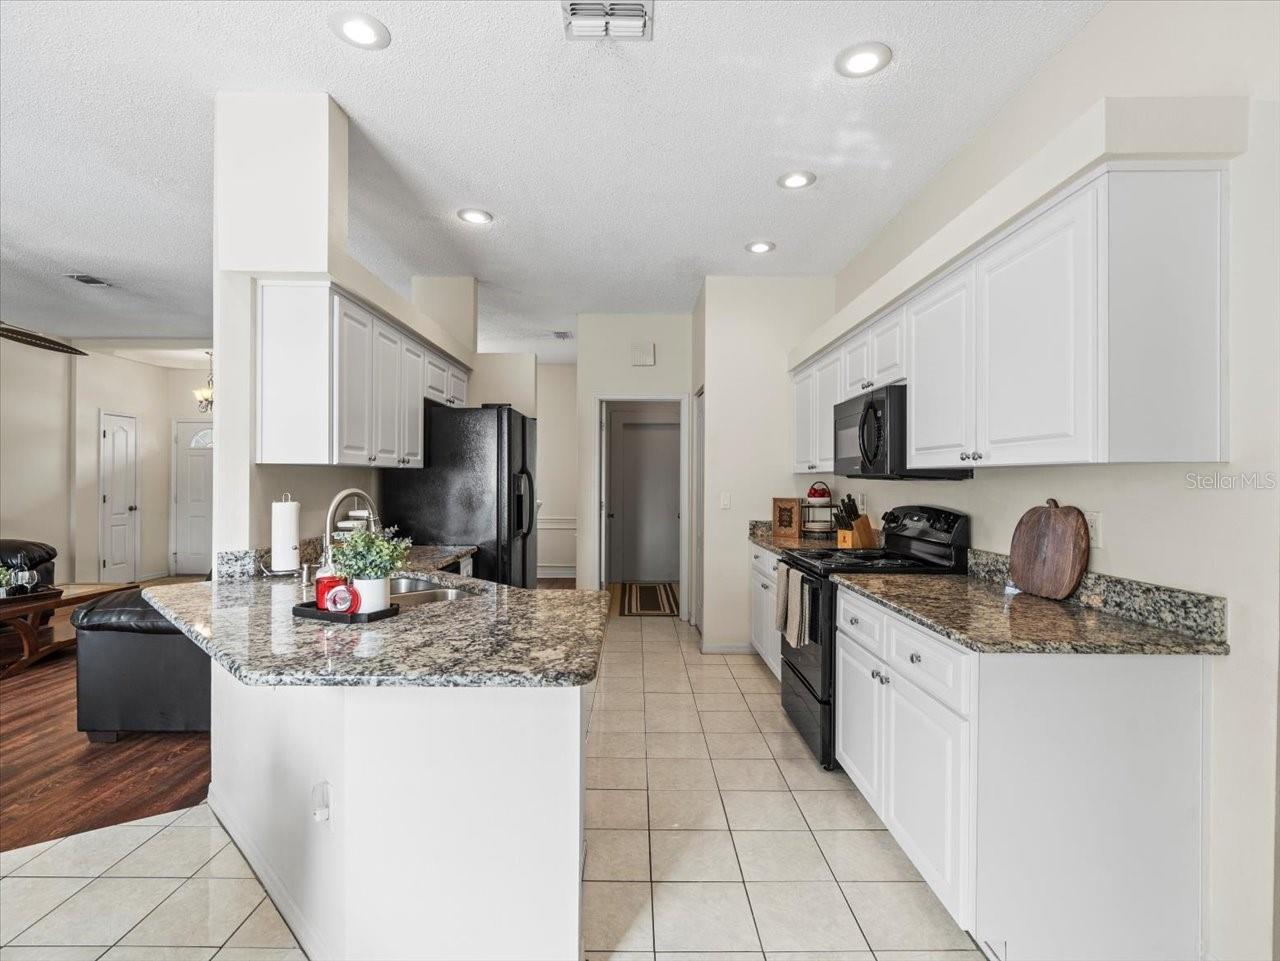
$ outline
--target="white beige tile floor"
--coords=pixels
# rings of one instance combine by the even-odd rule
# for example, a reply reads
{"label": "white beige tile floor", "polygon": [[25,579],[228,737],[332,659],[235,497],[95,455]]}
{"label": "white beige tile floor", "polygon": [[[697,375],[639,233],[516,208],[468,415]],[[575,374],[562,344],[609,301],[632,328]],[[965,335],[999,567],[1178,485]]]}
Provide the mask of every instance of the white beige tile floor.
{"label": "white beige tile floor", "polygon": [[701,655],[697,632],[673,618],[614,617],[610,620],[599,679],[582,694],[589,716],[587,743],[586,855],[583,888],[583,944],[588,961],[982,961],[967,934],[957,927],[844,773],[822,771],[782,710],[776,680],[756,655]]}
{"label": "white beige tile floor", "polygon": [[[845,774],[820,769],[782,711],[776,681],[755,655],[701,655],[696,632],[672,618],[612,618],[598,679],[582,693],[587,717],[583,945],[588,961],[982,961],[969,938],[955,925]],[[0,854],[0,961],[306,961],[286,925],[206,804]]]}
{"label": "white beige tile floor", "polygon": [[0,961],[305,961],[305,956],[257,880],[206,804],[189,809],[0,853]]}

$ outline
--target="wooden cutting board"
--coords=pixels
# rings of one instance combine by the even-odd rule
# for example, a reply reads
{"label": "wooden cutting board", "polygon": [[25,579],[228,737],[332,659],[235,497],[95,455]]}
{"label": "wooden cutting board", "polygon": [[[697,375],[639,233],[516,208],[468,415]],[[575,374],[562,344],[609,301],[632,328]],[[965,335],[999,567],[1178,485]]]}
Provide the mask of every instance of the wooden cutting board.
{"label": "wooden cutting board", "polygon": [[1089,551],[1089,536],[1087,522],[1082,512],[1074,507],[1062,507],[1051,497],[1046,505],[1030,509],[1022,516],[1014,531],[1010,553],[1010,577],[1015,587],[1026,593],[1059,600],[1069,597],[1076,589],[1087,566]]}

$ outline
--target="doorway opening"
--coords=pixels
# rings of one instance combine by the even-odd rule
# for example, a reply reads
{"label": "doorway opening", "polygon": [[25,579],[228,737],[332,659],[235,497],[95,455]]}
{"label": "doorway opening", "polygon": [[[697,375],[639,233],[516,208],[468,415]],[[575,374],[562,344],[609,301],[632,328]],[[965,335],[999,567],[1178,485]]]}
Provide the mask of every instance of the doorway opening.
{"label": "doorway opening", "polygon": [[599,455],[600,515],[600,584],[617,590],[623,612],[689,618],[685,585],[685,556],[687,480],[685,462],[686,446],[684,398],[602,399]]}

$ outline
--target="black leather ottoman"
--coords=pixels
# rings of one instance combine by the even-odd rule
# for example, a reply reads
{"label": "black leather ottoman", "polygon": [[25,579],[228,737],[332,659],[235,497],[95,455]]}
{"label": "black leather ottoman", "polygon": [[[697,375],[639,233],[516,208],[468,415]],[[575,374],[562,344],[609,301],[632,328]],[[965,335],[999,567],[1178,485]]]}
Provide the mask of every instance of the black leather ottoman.
{"label": "black leather ottoman", "polygon": [[40,584],[52,585],[54,581],[56,550],[51,546],[41,542],[19,539],[0,539],[0,566],[11,568],[36,571]]}
{"label": "black leather ottoman", "polygon": [[116,741],[120,732],[208,731],[210,727],[210,661],[207,655],[142,598],[140,589],[110,594],[77,608],[71,619],[77,635],[77,701],[78,729],[87,733],[90,741]]}

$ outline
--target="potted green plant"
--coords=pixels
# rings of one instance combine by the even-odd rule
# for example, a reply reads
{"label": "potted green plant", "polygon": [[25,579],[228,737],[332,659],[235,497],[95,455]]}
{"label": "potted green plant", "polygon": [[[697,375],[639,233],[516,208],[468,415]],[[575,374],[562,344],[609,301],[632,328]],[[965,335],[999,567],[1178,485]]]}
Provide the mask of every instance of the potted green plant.
{"label": "potted green plant", "polygon": [[331,561],[336,573],[349,579],[360,599],[359,613],[372,613],[386,609],[390,604],[390,575],[403,567],[410,545],[410,539],[395,537],[396,527],[376,531],[356,530],[336,537],[332,547]]}
{"label": "potted green plant", "polygon": [[4,598],[8,596],[8,590],[13,584],[13,572],[9,567],[0,566],[0,598]]}

